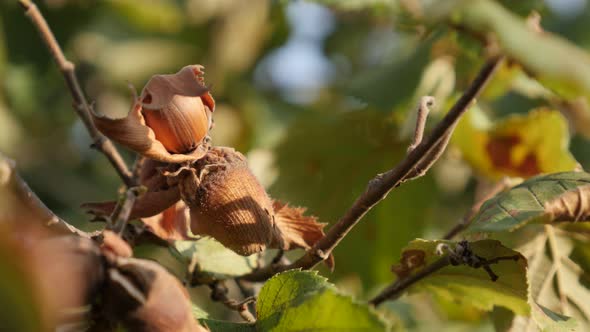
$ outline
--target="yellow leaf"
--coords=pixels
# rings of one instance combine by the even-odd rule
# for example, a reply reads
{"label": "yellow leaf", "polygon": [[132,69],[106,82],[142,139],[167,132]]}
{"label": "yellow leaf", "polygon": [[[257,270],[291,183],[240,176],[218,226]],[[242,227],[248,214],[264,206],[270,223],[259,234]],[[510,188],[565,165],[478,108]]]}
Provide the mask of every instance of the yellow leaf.
{"label": "yellow leaf", "polygon": [[459,123],[452,139],[453,144],[460,149],[465,160],[480,174],[495,179],[505,176],[510,176],[527,178],[542,173],[548,173],[575,170],[577,163],[568,149],[569,139],[568,127],[565,118],[557,111],[542,108],[533,110],[525,115],[513,115],[492,125],[478,107],[473,107]]}

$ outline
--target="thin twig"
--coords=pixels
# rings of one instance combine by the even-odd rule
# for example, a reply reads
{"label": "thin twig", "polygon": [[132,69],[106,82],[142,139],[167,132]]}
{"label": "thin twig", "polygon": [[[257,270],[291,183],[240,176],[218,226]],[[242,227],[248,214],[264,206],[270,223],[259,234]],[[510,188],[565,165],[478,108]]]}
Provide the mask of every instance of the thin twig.
{"label": "thin twig", "polygon": [[211,299],[214,301],[219,302],[223,304],[228,308],[235,311],[246,321],[250,323],[256,322],[255,318],[249,310],[247,305],[256,301],[256,297],[252,296],[248,297],[241,301],[235,300],[227,297],[228,289],[222,281],[217,281],[209,284],[211,291]]}
{"label": "thin twig", "polygon": [[417,108],[417,117],[413,140],[408,148],[408,152],[412,151],[422,142],[425,128],[428,115],[430,111],[429,107],[433,106],[435,101],[434,97],[430,96],[425,96],[421,98]]}
{"label": "thin twig", "polygon": [[253,272],[242,277],[243,280],[260,281],[265,280],[278,272],[296,268],[309,269],[328,257],[332,251],[348,233],[372,207],[385,198],[390,191],[401,184],[412,173],[425,157],[432,153],[444,140],[449,138],[452,131],[461,115],[465,113],[491,77],[503,59],[501,56],[495,56],[488,60],[481,69],[477,76],[461,97],[436,127],[428,138],[421,143],[402,160],[399,165],[383,174],[379,174],[369,182],[365,192],[358,198],[340,220],[332,227],[328,231],[325,237],[318,241],[313,248],[295,262],[289,265],[270,265],[262,269]]}
{"label": "thin twig", "polygon": [[479,256],[472,250],[469,242],[465,241],[459,241],[453,249],[445,243],[440,243],[436,250],[437,254],[443,254],[445,250],[449,253],[420,270],[414,274],[406,277],[401,277],[368,302],[375,307],[388,300],[393,300],[399,297],[411,286],[417,282],[447,266],[457,266],[462,265],[476,269],[483,268],[493,282],[497,281],[499,277],[492,269],[489,265],[497,264],[502,261],[512,260],[517,262],[522,256],[519,254],[494,257],[489,259]]}
{"label": "thin twig", "polygon": [[45,19],[34,3],[29,0],[19,0],[19,3],[33,24],[37,29],[40,35],[64,77],[68,88],[73,99],[73,107],[88,131],[93,142],[91,146],[104,154],[115,169],[127,187],[132,187],[136,185],[131,173],[128,168],[123,159],[111,141],[99,132],[95,126],[90,116],[91,107],[85,97],[75,73],[75,65],[66,58],[60,46]]}
{"label": "thin twig", "polygon": [[116,233],[121,236],[122,236],[124,230],[136,200],[145,190],[142,190],[143,187],[131,187],[126,190],[125,194],[122,198],[118,203],[111,215],[107,228],[112,229]]}
{"label": "thin twig", "polygon": [[368,302],[375,307],[388,300],[393,300],[401,296],[406,289],[415,283],[443,268],[450,265],[449,255],[441,258],[412,275],[403,279],[399,279]]}

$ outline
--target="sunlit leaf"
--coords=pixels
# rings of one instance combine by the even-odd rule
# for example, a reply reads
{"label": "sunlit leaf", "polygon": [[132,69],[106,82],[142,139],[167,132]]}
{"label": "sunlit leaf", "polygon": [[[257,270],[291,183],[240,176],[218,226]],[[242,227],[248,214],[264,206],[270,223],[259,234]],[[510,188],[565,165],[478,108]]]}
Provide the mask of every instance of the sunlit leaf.
{"label": "sunlit leaf", "polygon": [[[522,256],[518,261],[510,260],[504,260],[490,266],[494,273],[500,277],[496,281],[492,281],[484,269],[477,269],[463,265],[445,267],[419,281],[407,290],[413,292],[423,291],[433,293],[443,298],[471,305],[480,309],[490,311],[495,306],[501,306],[521,315],[527,315],[530,311],[527,301],[526,261]],[[422,240],[418,239],[411,242],[404,250],[402,255],[407,263],[409,258],[412,263],[410,270],[408,264],[396,265],[393,269],[399,274],[409,276],[440,258],[436,253],[437,246],[442,243],[453,246],[452,242]],[[503,246],[499,241],[491,240],[482,240],[471,243],[473,253],[486,259],[492,259],[498,257],[520,255],[515,251]]]}
{"label": "sunlit leaf", "polygon": [[583,172],[566,172],[546,175],[532,178],[506,192],[502,193],[487,201],[474,218],[468,229],[469,232],[494,232],[513,231],[530,223],[537,222],[550,222],[550,215],[546,210],[546,203],[577,187],[590,184],[590,174]]}
{"label": "sunlit leaf", "polygon": [[542,173],[549,173],[574,170],[578,164],[568,150],[569,135],[566,121],[559,112],[545,109],[534,110],[525,115],[512,115],[496,123],[492,124],[477,107],[473,107],[459,123],[452,138],[452,143],[460,149],[465,160],[478,172],[491,178],[496,179],[505,176],[529,177]]}
{"label": "sunlit leaf", "polygon": [[540,232],[523,246],[520,250],[526,256],[529,263],[527,274],[529,282],[529,302],[531,306],[531,316],[527,317],[503,315],[504,324],[513,331],[537,331],[536,326],[544,331],[587,331],[589,327],[590,309],[590,290],[584,286],[578,281],[581,271],[580,267],[573,261],[569,257],[574,247],[572,241],[567,234],[558,232],[547,225],[544,231]]}
{"label": "sunlit leaf", "polygon": [[451,20],[475,32],[494,32],[504,52],[519,62],[530,72],[534,73],[544,82],[548,84],[557,91],[571,97],[582,94],[590,95],[590,56],[584,51],[562,37],[547,32],[539,33],[530,28],[523,19],[516,16],[494,1],[484,0],[462,2],[453,12]]}
{"label": "sunlit leaf", "polygon": [[356,303],[349,297],[339,293],[332,284],[328,283],[325,278],[317,276],[316,272],[298,271],[294,270],[279,274],[268,280],[263,287],[258,297],[257,306],[258,319],[257,327],[261,330],[316,331],[314,330],[328,331],[355,330],[364,331],[382,331],[386,329],[384,322],[365,304]]}
{"label": "sunlit leaf", "polygon": [[227,332],[253,332],[258,331],[255,325],[244,323],[239,323],[209,319],[201,319],[200,321],[201,325],[205,326],[210,329],[210,331],[214,332],[218,331]]}
{"label": "sunlit leaf", "polygon": [[211,238],[207,237],[194,241],[175,241],[173,247],[172,251],[178,258],[189,266],[194,263],[196,264],[195,269],[203,273],[216,277],[221,278],[241,275],[252,271],[256,266],[256,255],[245,257],[237,254],[231,250],[227,249],[223,245]]}

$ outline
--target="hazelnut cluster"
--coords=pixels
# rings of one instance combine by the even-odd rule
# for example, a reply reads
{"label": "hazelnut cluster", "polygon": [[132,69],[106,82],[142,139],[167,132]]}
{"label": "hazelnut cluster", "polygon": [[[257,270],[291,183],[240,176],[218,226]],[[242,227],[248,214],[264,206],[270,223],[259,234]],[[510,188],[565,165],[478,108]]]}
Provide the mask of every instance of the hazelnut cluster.
{"label": "hazelnut cluster", "polygon": [[[249,168],[245,156],[231,148],[212,146],[209,133],[213,126],[212,120],[215,109],[215,102],[209,90],[204,83],[204,68],[199,65],[188,65],[175,74],[153,76],[133,104],[127,118],[115,119],[94,115],[96,127],[106,136],[146,158],[140,169],[140,183],[149,190],[137,200],[130,218],[140,218],[154,234],[168,241],[194,239],[196,235],[213,237],[226,247],[241,255],[250,255],[268,248],[288,250],[296,248],[310,249],[323,235],[324,224],[317,222],[315,217],[305,216],[303,208],[296,208],[271,199]],[[114,208],[114,202],[84,204],[94,214],[108,213]]]}

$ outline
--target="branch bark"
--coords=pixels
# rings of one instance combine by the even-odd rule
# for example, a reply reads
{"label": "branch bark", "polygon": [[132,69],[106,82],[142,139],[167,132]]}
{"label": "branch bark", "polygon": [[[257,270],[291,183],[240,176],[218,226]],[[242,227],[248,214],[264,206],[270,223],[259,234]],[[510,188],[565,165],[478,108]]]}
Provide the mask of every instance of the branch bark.
{"label": "branch bark", "polygon": [[358,198],[344,215],[327,233],[319,242],[304,255],[292,264],[288,265],[273,264],[243,276],[242,279],[253,281],[264,281],[276,273],[297,268],[310,269],[328,257],[332,251],[340,242],[371,208],[386,197],[389,192],[403,183],[415,170],[427,156],[431,156],[433,152],[450,134],[461,116],[465,113],[499,66],[503,59],[503,56],[494,56],[485,63],[469,87],[433,131],[431,135],[417,146],[394,168],[383,174],[379,174],[370,181],[364,193]]}
{"label": "branch bark", "polygon": [[377,306],[386,301],[396,299],[400,297],[408,287],[428,276],[445,267],[451,265],[450,259],[449,255],[441,258],[414,274],[406,278],[400,279],[389,286],[368,302],[373,306]]}
{"label": "branch bark", "polygon": [[16,173],[14,161],[7,158],[0,154],[0,198],[0,219],[7,219],[2,221],[18,222],[27,221],[40,222],[44,225],[62,232],[75,234],[82,237],[89,238],[95,235],[83,231],[71,225],[53,213],[37,196],[29,187],[25,181]]}
{"label": "branch bark", "polygon": [[92,147],[103,153],[112,165],[127,187],[132,187],[136,185],[135,181],[123,159],[111,141],[98,131],[93,122],[90,115],[91,107],[85,97],[75,73],[75,65],[66,58],[61,48],[48,24],[36,5],[31,0],[19,0],[19,3],[23,9],[26,15],[31,21],[38,31],[45,44],[63,75],[67,86],[73,99],[73,107],[88,131],[93,142]]}

